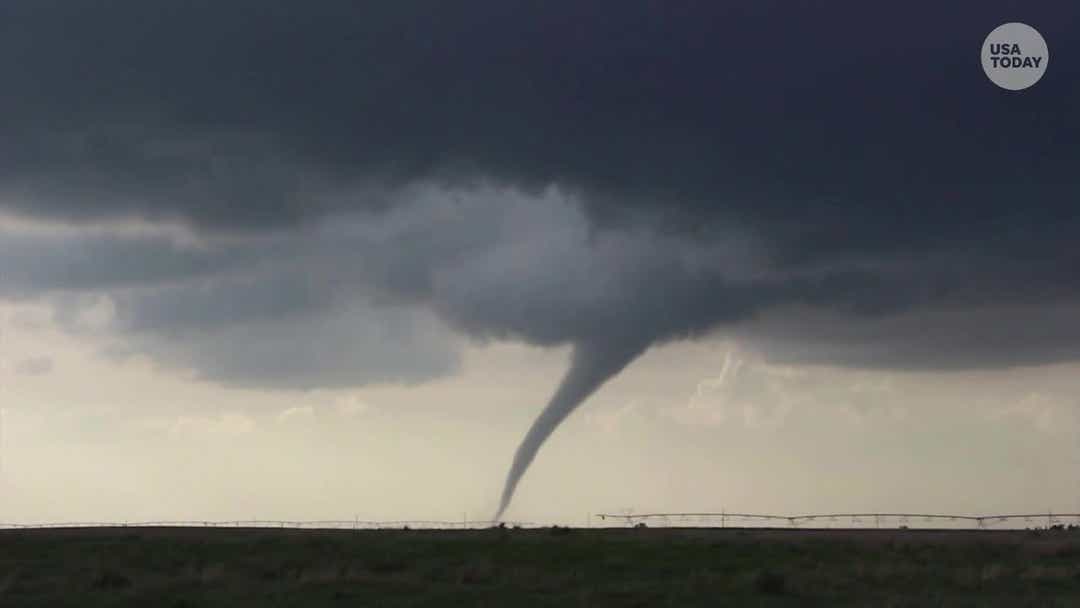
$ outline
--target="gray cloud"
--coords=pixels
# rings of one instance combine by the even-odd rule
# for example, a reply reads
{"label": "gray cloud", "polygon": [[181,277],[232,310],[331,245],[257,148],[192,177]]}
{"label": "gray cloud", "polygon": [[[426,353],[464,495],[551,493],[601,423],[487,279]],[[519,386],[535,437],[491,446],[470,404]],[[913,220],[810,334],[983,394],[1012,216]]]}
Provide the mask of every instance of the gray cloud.
{"label": "gray cloud", "polygon": [[734,225],[699,239],[662,231],[644,222],[596,229],[576,198],[553,189],[539,195],[493,189],[449,192],[434,188],[417,188],[390,210],[339,215],[289,231],[204,241],[103,228],[71,239],[43,229],[0,242],[2,248],[49,252],[37,270],[28,273],[17,257],[0,257],[0,274],[23,272],[18,291],[29,295],[51,293],[59,319],[72,331],[86,331],[86,313],[102,303],[90,294],[106,294],[111,310],[96,327],[115,338],[111,352],[146,352],[161,362],[231,385],[283,387],[349,386],[384,381],[419,381],[455,370],[458,346],[451,329],[477,339],[504,338],[545,345],[588,342],[660,342],[720,331],[740,338],[776,360],[836,363],[861,367],[954,368],[1035,364],[1076,358],[1077,337],[1067,330],[1077,313],[1075,287],[1029,268],[1027,289],[1020,293],[1008,284],[1012,271],[999,275],[957,256],[875,256],[795,267],[776,264],[772,244]]}
{"label": "gray cloud", "polygon": [[392,308],[370,308],[358,303],[348,307],[298,317],[236,323],[221,328],[178,331],[164,324],[147,331],[127,335],[126,345],[135,352],[150,353],[161,363],[180,369],[190,368],[201,378],[240,387],[284,389],[342,388],[377,383],[415,383],[455,372],[459,365],[458,345],[446,328],[421,311]]}
{"label": "gray cloud", "polygon": [[[5,52],[0,62],[9,93],[0,103],[13,131],[5,139],[0,185],[22,212],[68,217],[131,215],[189,220],[208,227],[252,228],[289,224],[341,209],[380,208],[389,203],[381,197],[343,198],[334,195],[361,183],[390,188],[423,180],[458,185],[484,179],[530,191],[554,184],[584,193],[593,220],[620,218],[628,207],[651,207],[680,228],[737,217],[786,244],[777,253],[792,263],[858,251],[985,246],[1046,249],[1043,233],[1077,229],[1071,203],[1075,198],[1076,65],[1064,58],[1037,88],[1011,97],[991,88],[970,58],[987,32],[1016,11],[1009,2],[982,3],[978,10],[946,12],[927,2],[874,10],[854,2],[822,6],[772,2],[722,4],[698,2],[674,8],[643,0],[594,2],[474,1],[450,9],[419,1],[366,4],[334,0],[311,8],[284,2],[188,2],[167,12],[133,0],[92,8],[64,2],[10,2],[3,9]],[[1076,9],[1059,5],[1024,8],[1025,17],[1053,41],[1056,57],[1068,57],[1076,42],[1068,27]],[[1019,213],[1016,201],[1035,199],[1039,205]],[[921,31],[913,42],[904,32]]]}
{"label": "gray cloud", "polygon": [[250,248],[225,247],[206,249],[180,243],[166,235],[117,232],[108,230],[82,231],[66,229],[27,229],[16,226],[0,226],[0,296],[19,298],[52,291],[97,289],[107,289],[183,280],[212,273],[221,273],[236,265],[249,265],[258,252]]}
{"label": "gray cloud", "polygon": [[735,331],[747,336],[774,361],[806,363],[828,363],[856,367],[944,370],[954,370],[1034,365],[1080,359],[1080,300],[1074,296],[1070,299],[974,306],[924,306],[882,316],[856,317],[821,310],[791,309],[774,311]]}
{"label": "gray cloud", "polygon": [[[135,220],[188,228],[188,241],[170,234],[72,230],[50,236],[9,227],[0,232],[0,295],[79,302],[72,292],[106,293],[117,308],[112,330],[162,358],[223,381],[285,380],[278,361],[261,374],[256,359],[274,358],[278,343],[236,329],[249,326],[295,340],[284,325],[316,327],[321,317],[356,318],[359,327],[410,322],[385,311],[404,306],[477,338],[514,338],[538,344],[677,339],[719,329],[759,341],[777,358],[902,367],[1008,366],[1075,358],[1075,304],[1080,294],[1075,134],[1080,125],[1072,7],[1025,8],[1025,19],[1041,30],[1058,57],[1041,83],[1021,96],[994,90],[971,59],[986,32],[1016,11],[1004,1],[950,14],[919,3],[884,9],[859,5],[723,4],[472,2],[451,9],[422,2],[380,3],[188,2],[166,10],[126,0],[98,8],[66,2],[8,2],[0,10],[6,135],[0,142],[0,210],[77,226]],[[364,374],[359,367],[379,363],[340,347],[340,384],[351,370],[358,382],[393,373]],[[423,363],[404,376],[415,379],[453,366]],[[213,354],[250,341],[251,358]],[[442,338],[403,341],[446,354]]]}

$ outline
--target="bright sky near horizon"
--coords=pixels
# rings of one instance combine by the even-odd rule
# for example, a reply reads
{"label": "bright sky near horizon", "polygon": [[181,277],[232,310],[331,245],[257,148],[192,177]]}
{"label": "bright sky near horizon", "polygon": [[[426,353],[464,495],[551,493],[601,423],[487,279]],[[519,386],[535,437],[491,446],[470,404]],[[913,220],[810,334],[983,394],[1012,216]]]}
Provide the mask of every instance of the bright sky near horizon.
{"label": "bright sky near horizon", "polygon": [[[225,388],[156,367],[144,358],[115,359],[56,329],[45,306],[2,305],[3,469],[0,520],[8,522],[281,519],[458,519],[491,517],[510,453],[565,366],[567,351],[498,343],[467,347],[460,374],[416,386],[384,384],[355,389],[284,392]],[[576,524],[593,512],[697,511],[798,512],[893,511],[979,513],[1080,510],[1080,442],[1076,412],[1080,367],[1071,364],[998,372],[944,374],[769,365],[731,342],[717,338],[657,347],[598,393],[553,436],[523,483],[508,519]]]}

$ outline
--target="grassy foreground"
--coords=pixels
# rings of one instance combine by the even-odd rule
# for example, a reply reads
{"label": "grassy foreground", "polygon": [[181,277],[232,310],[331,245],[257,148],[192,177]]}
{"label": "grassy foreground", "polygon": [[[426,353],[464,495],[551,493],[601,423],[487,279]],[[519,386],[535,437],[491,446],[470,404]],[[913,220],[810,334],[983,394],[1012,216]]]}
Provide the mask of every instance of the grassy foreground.
{"label": "grassy foreground", "polygon": [[113,528],[0,531],[0,606],[161,606],[166,608],[224,606],[681,606],[1080,606],[1080,534],[1074,532],[867,530],[567,529],[450,531],[313,531],[258,529]]}

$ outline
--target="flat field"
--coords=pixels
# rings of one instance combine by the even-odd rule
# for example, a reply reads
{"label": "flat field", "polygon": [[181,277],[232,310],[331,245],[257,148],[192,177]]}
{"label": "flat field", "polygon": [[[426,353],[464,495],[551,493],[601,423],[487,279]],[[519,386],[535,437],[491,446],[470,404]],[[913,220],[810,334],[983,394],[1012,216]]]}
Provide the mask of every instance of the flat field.
{"label": "flat field", "polygon": [[301,530],[254,528],[132,528],[0,530],[0,606],[160,606],[166,608],[272,606],[666,606],[685,607],[708,606],[1080,606],[1080,531],[784,530],[740,529],[642,529],[336,530]]}

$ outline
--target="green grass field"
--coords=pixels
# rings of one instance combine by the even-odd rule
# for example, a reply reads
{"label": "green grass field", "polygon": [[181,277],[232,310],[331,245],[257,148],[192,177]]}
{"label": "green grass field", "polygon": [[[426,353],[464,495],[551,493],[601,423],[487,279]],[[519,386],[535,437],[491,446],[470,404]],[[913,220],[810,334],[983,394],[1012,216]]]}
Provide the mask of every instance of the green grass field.
{"label": "green grass field", "polygon": [[877,606],[1080,606],[1080,533],[1068,531],[773,530],[697,529],[563,529],[447,531],[413,530],[323,531],[199,528],[106,528],[0,531],[0,606],[161,606],[165,607],[322,606]]}

